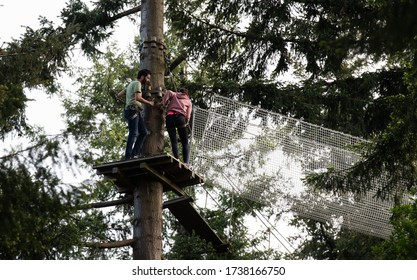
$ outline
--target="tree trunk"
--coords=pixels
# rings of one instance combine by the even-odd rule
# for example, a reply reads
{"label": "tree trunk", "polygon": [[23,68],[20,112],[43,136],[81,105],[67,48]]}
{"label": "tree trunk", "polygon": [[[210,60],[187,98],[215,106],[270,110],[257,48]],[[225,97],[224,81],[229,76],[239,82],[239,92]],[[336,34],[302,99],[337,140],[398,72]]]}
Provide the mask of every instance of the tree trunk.
{"label": "tree trunk", "polygon": [[[133,237],[134,241],[133,248],[133,259],[138,260],[157,260],[162,258],[162,198],[163,188],[162,184],[154,180],[150,180],[143,182],[139,182],[134,191],[134,214]],[[141,11],[141,25],[140,29],[141,39],[140,69],[149,69],[152,73],[151,86],[153,90],[164,88],[164,74],[165,70],[164,61],[163,28],[164,4],[164,0],[142,0]],[[162,111],[156,107],[145,107],[145,119],[149,132],[144,145],[144,154],[147,156],[157,155],[163,152],[164,145],[163,130],[164,122]],[[161,100],[158,93],[153,92],[150,97],[157,103]]]}
{"label": "tree trunk", "polygon": [[133,260],[160,260],[162,257],[162,187],[160,183],[151,181],[146,182],[140,182],[138,186],[134,188],[134,213],[133,236],[134,241],[133,246]]}

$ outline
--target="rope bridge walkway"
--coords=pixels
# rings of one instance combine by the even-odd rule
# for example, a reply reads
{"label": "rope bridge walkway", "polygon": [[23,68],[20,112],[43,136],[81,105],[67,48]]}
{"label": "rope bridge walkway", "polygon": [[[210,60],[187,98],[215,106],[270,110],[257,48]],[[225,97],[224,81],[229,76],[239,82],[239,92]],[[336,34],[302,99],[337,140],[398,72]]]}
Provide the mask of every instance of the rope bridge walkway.
{"label": "rope bridge walkway", "polygon": [[337,221],[343,227],[366,234],[387,239],[390,235],[393,227],[389,223],[393,201],[379,201],[372,191],[362,196],[347,194],[337,196],[333,194],[314,191],[303,182],[303,177],[312,172],[323,172],[332,166],[336,171],[345,170],[356,163],[360,155],[347,148],[365,140],[345,134],[238,102],[216,95],[213,99],[209,110],[197,108],[194,114],[194,125],[192,139],[192,153],[191,158],[195,171],[204,176],[209,183],[237,194],[243,198],[297,213],[299,216],[321,221]]}

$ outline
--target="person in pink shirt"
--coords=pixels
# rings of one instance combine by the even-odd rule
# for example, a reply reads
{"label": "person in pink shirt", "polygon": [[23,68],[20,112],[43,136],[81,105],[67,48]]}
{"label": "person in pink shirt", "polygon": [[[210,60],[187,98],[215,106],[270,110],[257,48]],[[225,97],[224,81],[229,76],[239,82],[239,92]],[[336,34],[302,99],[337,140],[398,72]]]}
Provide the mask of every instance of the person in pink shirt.
{"label": "person in pink shirt", "polygon": [[189,164],[189,156],[190,154],[188,138],[188,133],[187,128],[189,125],[192,109],[192,104],[190,99],[188,89],[183,88],[178,91],[180,92],[175,92],[168,90],[165,92],[162,101],[162,105],[164,109],[168,105],[166,116],[166,125],[167,131],[169,135],[173,156],[179,160],[177,137],[177,130],[181,142],[182,148],[182,155],[184,164]]}

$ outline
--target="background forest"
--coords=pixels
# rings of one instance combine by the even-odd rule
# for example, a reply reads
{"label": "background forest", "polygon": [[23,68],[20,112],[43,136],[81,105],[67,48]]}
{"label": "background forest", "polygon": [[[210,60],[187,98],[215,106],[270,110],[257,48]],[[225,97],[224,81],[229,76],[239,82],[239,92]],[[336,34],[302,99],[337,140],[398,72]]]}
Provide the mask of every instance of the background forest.
{"label": "background forest", "polygon": [[[372,181],[388,171],[390,181],[377,191],[381,199],[395,199],[400,194],[406,193],[415,198],[417,149],[417,2],[412,0],[299,0],[242,1],[234,0],[165,0],[165,22],[166,68],[171,70],[164,83],[168,89],[182,85],[189,88],[195,105],[206,109],[211,95],[218,94],[288,116],[369,140],[362,150],[363,159],[341,179],[330,171],[309,177],[307,182],[316,188],[335,192],[346,191],[357,193],[367,192]],[[105,250],[94,247],[95,243],[128,239],[132,232],[132,208],[128,205],[117,206],[104,211],[85,207],[93,202],[113,200],[119,197],[114,186],[96,175],[92,168],[95,164],[122,159],[125,142],[126,126],[122,114],[123,104],[114,97],[135,75],[140,64],[139,51],[140,38],[134,38],[135,31],[125,31],[132,40],[132,46],[122,50],[111,38],[119,19],[128,17],[139,30],[140,1],[100,0],[94,2],[71,0],[62,8],[59,25],[46,18],[40,18],[38,28],[27,27],[21,37],[0,44],[0,139],[3,143],[0,156],[0,259],[131,259],[131,250],[124,248]],[[417,203],[412,199],[410,204],[394,207],[391,221],[395,229],[390,239],[384,240],[337,228],[330,224],[295,217],[289,223],[299,229],[288,241],[292,246],[270,246],[271,229],[256,229],[250,221],[260,212],[276,226],[282,213],[272,207],[247,201],[224,191],[205,186],[215,197],[217,204],[199,210],[209,223],[230,245],[229,253],[221,254],[196,236],[187,234],[168,212],[164,218],[164,259],[417,259]],[[58,97],[64,106],[65,129],[58,135],[47,135],[41,127],[28,125],[26,111],[29,104],[28,91],[36,89],[42,95]],[[88,179],[72,184],[65,183],[63,173],[72,173],[74,177],[88,173]],[[89,67],[73,65],[74,52],[81,52]],[[65,74],[77,82],[69,86],[62,83]],[[10,139],[18,139],[26,145],[6,145]],[[193,194],[196,198],[203,194],[197,188]]]}

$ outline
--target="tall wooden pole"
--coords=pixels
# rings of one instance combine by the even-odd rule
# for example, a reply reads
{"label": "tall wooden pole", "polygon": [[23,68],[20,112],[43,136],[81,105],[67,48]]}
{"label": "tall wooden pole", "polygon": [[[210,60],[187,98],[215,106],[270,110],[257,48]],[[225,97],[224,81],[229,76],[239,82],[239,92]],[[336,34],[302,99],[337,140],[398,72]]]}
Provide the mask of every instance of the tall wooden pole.
{"label": "tall wooden pole", "polygon": [[[150,179],[147,181],[137,182],[134,192],[133,249],[133,259],[138,260],[157,260],[162,258],[162,200],[163,188],[162,184],[154,180]],[[151,89],[156,90],[164,88],[164,74],[165,70],[164,61],[163,28],[164,4],[164,0],[142,0],[141,5],[141,25],[140,29],[141,41],[140,69],[148,69],[152,71]],[[156,107],[147,107],[145,113],[145,118],[149,132],[144,145],[144,153],[146,157],[163,153],[164,142],[163,131],[164,122],[162,111]],[[159,94],[153,91],[150,97],[157,103],[160,99]]]}

